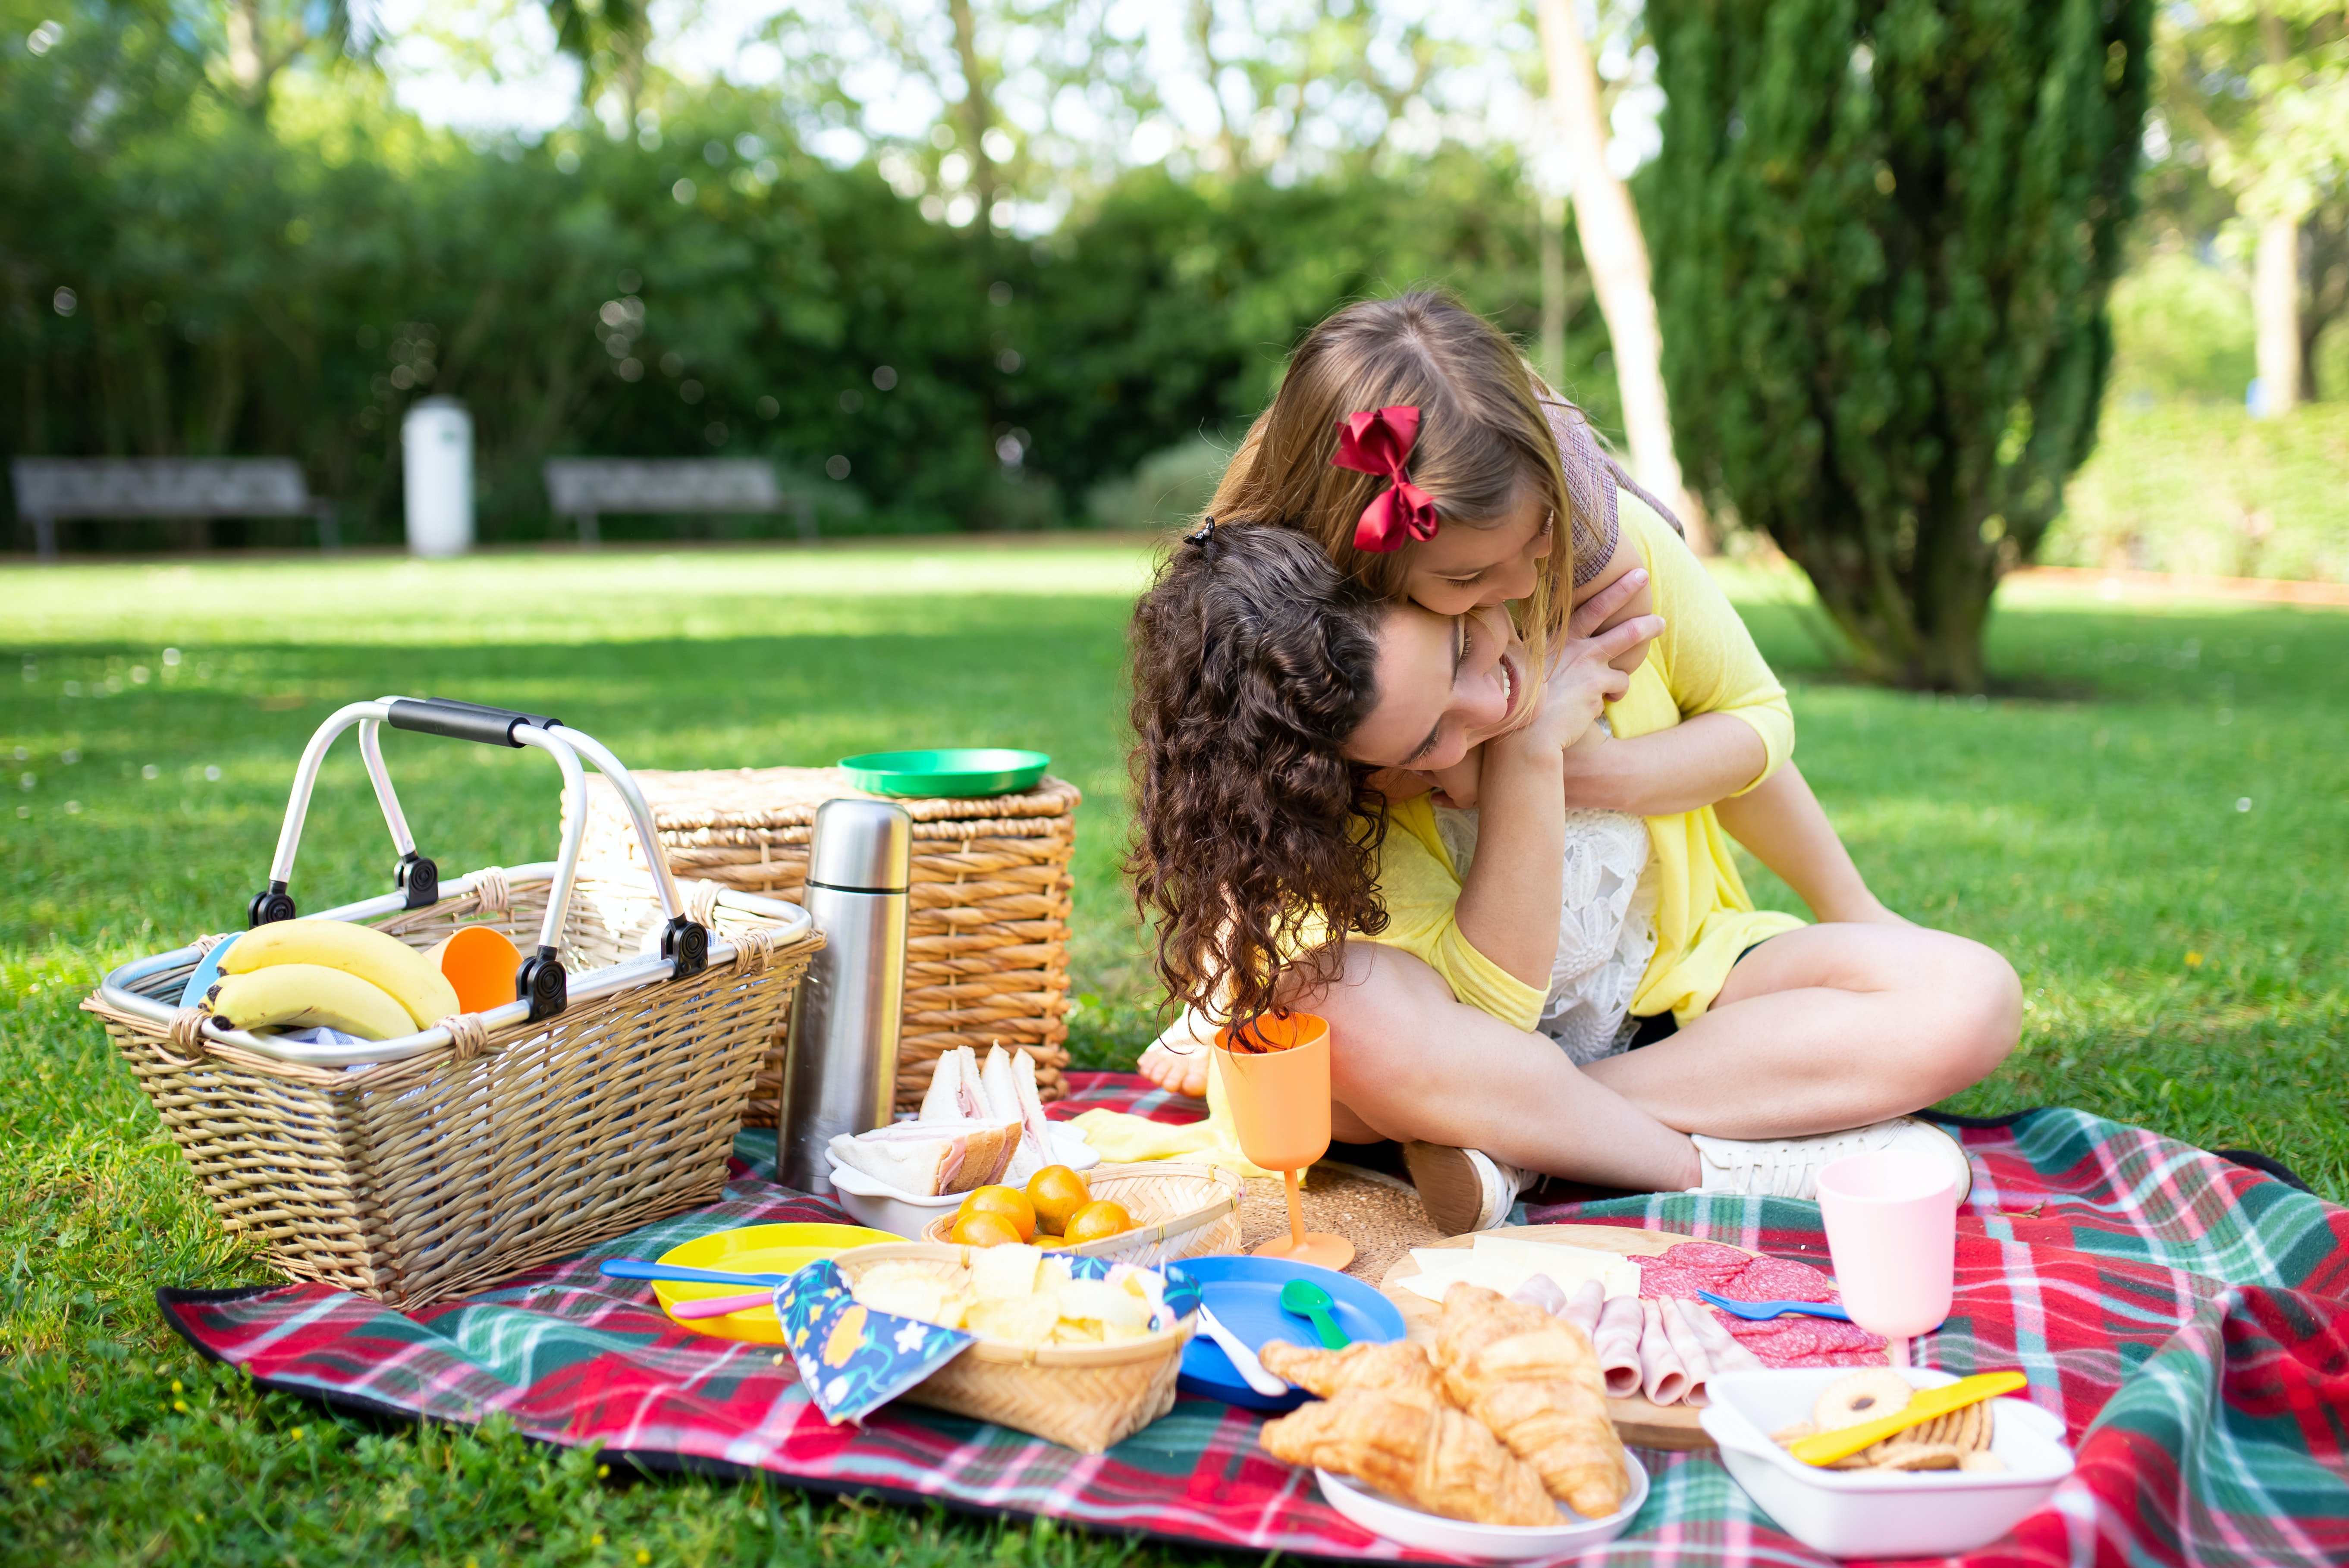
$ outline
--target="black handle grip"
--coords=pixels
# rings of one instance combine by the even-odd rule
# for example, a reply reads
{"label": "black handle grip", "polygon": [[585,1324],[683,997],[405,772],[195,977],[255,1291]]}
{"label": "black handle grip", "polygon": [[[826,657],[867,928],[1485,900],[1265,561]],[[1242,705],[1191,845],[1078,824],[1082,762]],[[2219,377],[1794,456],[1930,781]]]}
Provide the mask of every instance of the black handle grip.
{"label": "black handle grip", "polygon": [[512,738],[512,729],[521,725],[548,729],[560,722],[556,718],[450,699],[432,698],[393,698],[388,704],[388,723],[395,728],[489,745],[519,748],[522,743]]}

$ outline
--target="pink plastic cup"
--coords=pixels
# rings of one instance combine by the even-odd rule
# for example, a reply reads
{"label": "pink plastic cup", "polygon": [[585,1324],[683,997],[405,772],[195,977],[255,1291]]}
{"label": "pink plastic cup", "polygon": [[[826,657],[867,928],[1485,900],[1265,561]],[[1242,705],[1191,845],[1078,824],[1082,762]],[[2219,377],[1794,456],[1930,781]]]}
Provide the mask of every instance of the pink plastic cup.
{"label": "pink plastic cup", "polygon": [[1825,1167],[1818,1179],[1818,1199],[1843,1305],[1856,1325],[1889,1339],[1892,1366],[1909,1365],[1909,1337],[1936,1328],[1948,1315],[1953,1291],[1956,1178],[1946,1163],[1914,1154],[1889,1151],[1847,1157]]}

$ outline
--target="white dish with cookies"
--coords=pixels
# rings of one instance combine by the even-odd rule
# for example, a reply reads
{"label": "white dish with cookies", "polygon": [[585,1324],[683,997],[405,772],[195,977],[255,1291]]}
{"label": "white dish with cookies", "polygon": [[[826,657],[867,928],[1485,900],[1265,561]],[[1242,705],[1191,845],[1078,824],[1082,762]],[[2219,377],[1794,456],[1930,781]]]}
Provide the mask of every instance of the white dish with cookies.
{"label": "white dish with cookies", "polygon": [[[1779,1527],[1814,1549],[1838,1557],[1942,1556],[1973,1550],[1999,1538],[2040,1507],[2075,1469],[2061,1419],[2017,1398],[1997,1398],[1982,1405],[1987,1422],[1967,1422],[1953,1443],[1915,1441],[1882,1450],[1894,1463],[1930,1464],[1936,1468],[1822,1468],[1795,1460],[1780,1439],[1837,1424],[1817,1419],[1825,1398],[1856,1377],[1849,1367],[1744,1370],[1717,1377],[1701,1420],[1734,1479]],[[1914,1389],[1939,1387],[1959,1381],[1950,1373],[1924,1368],[1877,1369],[1869,1377],[1898,1377]]]}

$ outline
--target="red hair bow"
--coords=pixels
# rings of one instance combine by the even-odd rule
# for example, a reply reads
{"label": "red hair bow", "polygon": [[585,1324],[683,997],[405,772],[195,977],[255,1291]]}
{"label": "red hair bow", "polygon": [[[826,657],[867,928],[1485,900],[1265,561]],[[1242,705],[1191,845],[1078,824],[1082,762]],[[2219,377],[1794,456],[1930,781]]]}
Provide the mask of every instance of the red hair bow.
{"label": "red hair bow", "polygon": [[1426,542],[1436,534],[1439,521],[1433,498],[1409,480],[1404,466],[1414,446],[1421,413],[1415,406],[1399,405],[1350,414],[1338,423],[1339,445],[1330,460],[1333,466],[1392,479],[1392,488],[1377,496],[1361,515],[1354,536],[1355,547],[1367,552],[1388,553],[1410,541]]}

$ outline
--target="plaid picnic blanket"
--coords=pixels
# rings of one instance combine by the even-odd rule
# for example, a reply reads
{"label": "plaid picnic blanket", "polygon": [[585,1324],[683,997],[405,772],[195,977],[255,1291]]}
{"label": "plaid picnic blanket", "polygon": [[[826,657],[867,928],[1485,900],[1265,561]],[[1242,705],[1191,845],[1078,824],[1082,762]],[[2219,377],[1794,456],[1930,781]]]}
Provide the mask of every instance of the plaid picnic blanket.
{"label": "plaid picnic blanket", "polygon": [[[1933,1365],[1957,1372],[2021,1367],[2030,1399],[2064,1419],[2079,1468],[2046,1507],[1966,1565],[2349,1562],[2349,1212],[2207,1152],[2074,1110],[2048,1109],[1961,1131],[1977,1175],[1959,1231],[1955,1304],[1947,1326],[1920,1346]],[[318,1284],[158,1294],[167,1319],[199,1349],[276,1388],[352,1408],[460,1423],[503,1412],[523,1433],[659,1468],[771,1472],[809,1488],[1030,1515],[1219,1547],[1368,1561],[1422,1558],[1365,1534],[1323,1503],[1310,1478],[1260,1453],[1255,1415],[1195,1398],[1106,1455],[1092,1459],[998,1427],[909,1406],[886,1407],[862,1430],[827,1426],[772,1349],[691,1336],[659,1314],[647,1287],[599,1277],[599,1256],[652,1256],[697,1235],[745,1223],[839,1220],[833,1207],[771,1182],[771,1136],[744,1138],[724,1200],[460,1302],[406,1315]],[[1818,1565],[1823,1560],[1776,1529],[1709,1455],[1640,1450],[1654,1481],[1650,1501],[1623,1537],[1591,1562]],[[1538,1210],[1530,1218],[1658,1228],[1816,1263],[1826,1253],[1815,1203],[1659,1194]],[[1204,1110],[1125,1075],[1074,1074],[1058,1117],[1102,1107],[1183,1121]]]}

